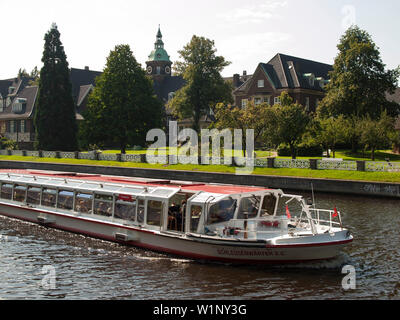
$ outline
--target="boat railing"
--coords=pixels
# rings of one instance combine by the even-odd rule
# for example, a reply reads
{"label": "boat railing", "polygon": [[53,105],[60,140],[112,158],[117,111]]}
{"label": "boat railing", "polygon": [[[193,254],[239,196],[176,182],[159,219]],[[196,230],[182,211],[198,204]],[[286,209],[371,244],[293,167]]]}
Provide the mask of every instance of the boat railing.
{"label": "boat railing", "polygon": [[342,229],[342,223],[341,216],[340,212],[333,210],[310,208],[310,212],[312,217],[313,222],[317,225],[323,225],[331,227],[329,228],[336,227],[341,227]]}

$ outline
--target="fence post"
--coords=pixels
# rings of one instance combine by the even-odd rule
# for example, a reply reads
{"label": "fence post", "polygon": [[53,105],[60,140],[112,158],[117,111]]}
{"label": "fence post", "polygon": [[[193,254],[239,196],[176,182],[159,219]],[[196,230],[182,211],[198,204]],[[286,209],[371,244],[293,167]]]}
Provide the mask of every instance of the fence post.
{"label": "fence post", "polygon": [[75,159],[79,159],[79,151],[74,151],[74,155]]}
{"label": "fence post", "polygon": [[121,153],[117,153],[116,156],[116,161],[117,161],[121,162],[122,160],[122,154]]}
{"label": "fence post", "polygon": [[55,151],[55,158],[61,158],[60,151]]}
{"label": "fence post", "polygon": [[310,169],[315,170],[317,170],[317,159],[309,159],[310,165]]}
{"label": "fence post", "polygon": [[361,160],[363,161],[356,161],[357,163],[357,171],[365,171],[365,161]]}
{"label": "fence post", "polygon": [[146,154],[140,154],[140,162],[142,163],[146,163]]}
{"label": "fence post", "polygon": [[267,159],[267,167],[270,168],[274,168],[275,166],[275,157],[270,157],[268,158]]}
{"label": "fence post", "polygon": [[41,150],[38,151],[38,156],[41,157],[43,157],[43,151]]}
{"label": "fence post", "polygon": [[27,156],[27,151],[26,150],[22,150],[22,156]]}

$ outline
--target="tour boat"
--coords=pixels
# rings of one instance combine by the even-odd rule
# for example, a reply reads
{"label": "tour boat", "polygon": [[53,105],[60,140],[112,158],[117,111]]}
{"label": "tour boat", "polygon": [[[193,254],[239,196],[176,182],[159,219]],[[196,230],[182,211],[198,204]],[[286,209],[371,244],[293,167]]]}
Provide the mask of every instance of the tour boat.
{"label": "tour boat", "polygon": [[335,210],[316,209],[313,204],[299,195],[285,194],[282,190],[250,186],[213,184],[76,173],[1,169],[0,174],[0,214],[6,216],[40,224],[46,227],[59,229],[132,246],[196,260],[246,264],[265,263],[291,263],[331,259],[337,256],[343,247],[353,240],[351,233],[342,226],[341,213]]}

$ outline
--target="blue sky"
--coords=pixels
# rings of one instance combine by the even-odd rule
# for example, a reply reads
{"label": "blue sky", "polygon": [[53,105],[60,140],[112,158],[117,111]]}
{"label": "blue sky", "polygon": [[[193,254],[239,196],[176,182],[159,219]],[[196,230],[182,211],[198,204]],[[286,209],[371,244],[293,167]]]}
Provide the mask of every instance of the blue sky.
{"label": "blue sky", "polygon": [[400,0],[369,1],[355,0],[340,1],[328,0],[206,0],[199,1],[185,0],[155,0],[149,1],[107,0],[73,0],[65,1],[45,0],[31,1],[26,0],[12,1],[0,0],[2,40],[0,55],[0,79],[15,77],[19,68],[24,68],[29,72],[37,65],[40,69],[45,34],[53,22],[57,23],[65,49],[70,67],[81,68],[88,66],[93,70],[103,70],[108,53],[118,44],[129,44],[136,58],[143,66],[154,45],[157,28],[160,23],[166,50],[174,62],[179,59],[178,51],[189,42],[193,34],[214,40],[218,53],[233,63],[223,71],[223,76],[230,76],[234,73],[253,72],[259,62],[266,62],[278,52],[332,64],[337,52],[337,45],[346,28],[352,23],[367,31],[380,49],[382,59],[388,68],[392,69],[400,65],[400,20],[398,16],[400,9]]}

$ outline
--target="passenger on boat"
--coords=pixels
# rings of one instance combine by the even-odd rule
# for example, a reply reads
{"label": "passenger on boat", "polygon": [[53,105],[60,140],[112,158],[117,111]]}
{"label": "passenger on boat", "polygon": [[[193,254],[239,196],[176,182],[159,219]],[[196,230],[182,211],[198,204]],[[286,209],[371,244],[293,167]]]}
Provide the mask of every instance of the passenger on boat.
{"label": "passenger on boat", "polygon": [[76,205],[76,210],[83,213],[88,213],[89,211],[89,210],[86,205],[84,201],[85,200],[79,200],[77,206]]}
{"label": "passenger on boat", "polygon": [[177,230],[178,226],[177,221],[177,216],[179,213],[179,207],[174,203],[172,203],[168,210],[168,229],[173,230]]}
{"label": "passenger on boat", "polygon": [[107,216],[111,216],[112,214],[112,210],[110,205],[103,202],[100,202],[97,208],[96,207],[95,213],[100,215]]}
{"label": "passenger on boat", "polygon": [[179,230],[182,232],[184,231],[184,225],[186,209],[186,200],[183,200],[179,209],[179,211],[177,217],[177,222]]}

